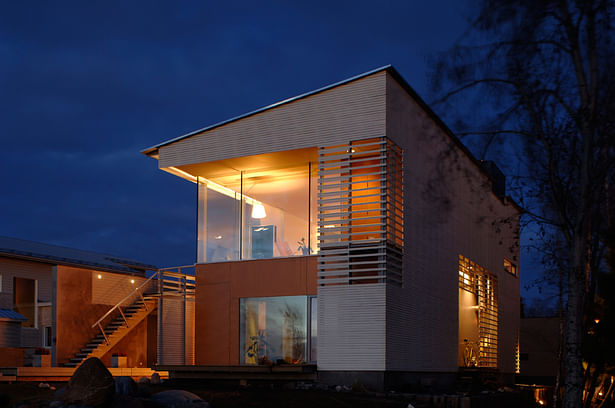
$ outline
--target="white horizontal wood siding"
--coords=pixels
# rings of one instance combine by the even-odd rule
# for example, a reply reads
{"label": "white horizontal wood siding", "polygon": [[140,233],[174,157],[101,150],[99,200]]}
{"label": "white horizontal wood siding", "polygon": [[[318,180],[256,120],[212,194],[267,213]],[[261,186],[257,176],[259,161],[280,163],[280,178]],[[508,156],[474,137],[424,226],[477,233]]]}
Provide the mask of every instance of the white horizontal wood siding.
{"label": "white horizontal wood siding", "polygon": [[318,369],[325,371],[341,370],[346,371],[380,371],[385,369],[385,302],[386,284],[357,284],[359,285],[318,287]]}
{"label": "white horizontal wood siding", "polygon": [[281,105],[200,133],[159,148],[159,168],[178,166],[237,157],[347,142],[351,140],[382,136],[385,132],[385,85],[386,73],[382,71],[374,74],[322,92]]}
{"label": "white horizontal wood siding", "polygon": [[0,347],[21,347],[21,322],[17,321],[3,320],[5,321],[0,321]]}
{"label": "white horizontal wood siding", "polygon": [[2,283],[0,294],[0,308],[13,309],[13,278],[17,277],[37,280],[38,290],[38,302],[51,302],[51,277],[52,265],[43,263],[9,258],[0,257],[0,276]]}
{"label": "white horizontal wood siding", "polygon": [[517,213],[512,205],[505,205],[492,193],[489,180],[445,132],[402,87],[395,79],[389,76],[387,80],[387,135],[404,150],[404,239],[403,288],[389,287],[387,295],[387,369],[405,371],[457,371],[458,364],[458,255],[462,254],[478,263],[498,278],[500,299],[499,351],[500,359],[499,369],[508,373],[514,372],[513,360],[519,309],[519,281],[502,274],[504,257],[519,258],[519,252],[513,236],[514,222],[502,225],[497,223]]}
{"label": "white horizontal wood siding", "polygon": [[183,296],[173,296],[167,295],[162,299],[161,314],[161,321],[159,325],[158,359],[160,364],[169,365],[184,365],[184,337],[186,328],[184,322],[185,315],[184,312],[184,300]]}

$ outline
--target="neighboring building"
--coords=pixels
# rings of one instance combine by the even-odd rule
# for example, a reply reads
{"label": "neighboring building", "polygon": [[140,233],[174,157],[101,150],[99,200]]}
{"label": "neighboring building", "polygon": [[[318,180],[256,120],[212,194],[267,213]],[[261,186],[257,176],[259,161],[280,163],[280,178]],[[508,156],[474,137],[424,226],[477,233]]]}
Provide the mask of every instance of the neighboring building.
{"label": "neighboring building", "polygon": [[559,367],[558,353],[560,338],[560,317],[525,317],[521,319],[520,338],[520,374],[517,381],[524,384],[554,385]]}
{"label": "neighboring building", "polygon": [[[98,253],[0,236],[0,366],[20,366],[32,364],[32,354],[38,349],[49,349],[52,365],[77,365],[82,358],[94,352],[109,367],[112,353],[126,354],[128,367],[150,367],[156,360],[156,334],[157,326],[155,301],[147,301],[154,306],[145,311],[131,297],[137,287],[146,281],[146,270],[155,270],[154,266]],[[120,313],[116,310],[100,323],[106,329],[109,345],[105,341],[100,328],[91,326],[124,298],[123,310],[129,321],[136,324],[113,331],[109,323]],[[134,310],[127,310],[131,305]]]}
{"label": "neighboring building", "polygon": [[[478,162],[390,65],[153,146],[142,152],[158,160],[160,168],[194,183],[198,196],[195,322],[195,337],[184,339],[194,346],[194,363],[203,366],[284,363],[316,363],[321,381],[338,383],[356,380],[377,387],[386,387],[427,377],[443,384],[452,382],[462,366],[474,365],[499,372],[505,381],[512,381],[517,367],[519,324],[519,209],[504,193],[504,178],[494,164]],[[161,358],[161,364],[178,364],[177,360]]]}

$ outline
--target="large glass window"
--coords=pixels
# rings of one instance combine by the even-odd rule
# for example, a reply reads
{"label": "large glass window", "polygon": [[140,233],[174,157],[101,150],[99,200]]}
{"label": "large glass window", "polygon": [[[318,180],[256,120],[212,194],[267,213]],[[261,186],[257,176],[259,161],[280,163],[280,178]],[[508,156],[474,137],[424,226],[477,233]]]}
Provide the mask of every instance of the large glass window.
{"label": "large glass window", "polygon": [[308,220],[309,212],[309,179],[308,166],[304,165],[299,167],[279,169],[269,169],[260,171],[244,172],[242,180],[243,185],[244,203],[242,241],[242,259],[253,259],[305,255],[309,255],[309,224]]}
{"label": "large glass window", "polygon": [[213,180],[198,177],[198,227],[197,262],[215,262],[235,260],[239,260],[239,231],[238,216],[240,212],[240,173],[236,172],[224,177],[219,177]]}
{"label": "large glass window", "polygon": [[198,177],[198,239],[197,262],[217,262],[244,259],[262,259],[279,257],[302,256],[317,253],[317,222],[315,188],[315,172],[310,164],[306,163],[299,166],[264,169],[230,173],[223,176],[207,178]]}
{"label": "large glass window", "polygon": [[240,364],[267,364],[271,363],[298,364],[308,361],[307,351],[308,337],[308,296],[287,296],[282,297],[245,298],[240,300]]}

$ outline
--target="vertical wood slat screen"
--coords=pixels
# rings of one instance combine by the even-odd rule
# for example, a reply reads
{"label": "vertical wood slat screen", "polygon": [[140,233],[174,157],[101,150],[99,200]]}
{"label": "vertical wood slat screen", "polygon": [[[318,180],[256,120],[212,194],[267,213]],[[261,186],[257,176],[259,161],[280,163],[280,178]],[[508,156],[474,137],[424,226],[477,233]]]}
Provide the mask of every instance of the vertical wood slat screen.
{"label": "vertical wood slat screen", "polygon": [[497,278],[482,267],[462,255],[459,255],[459,287],[473,293],[477,296],[478,306],[478,316],[479,346],[478,367],[490,367],[497,368],[498,350],[498,310],[497,287]]}
{"label": "vertical wood slat screen", "polygon": [[354,141],[344,145],[321,147],[319,153],[318,209],[319,244],[320,250],[318,280],[319,285],[345,285],[367,283],[383,283],[402,285],[403,223],[403,201],[402,150],[385,137]]}

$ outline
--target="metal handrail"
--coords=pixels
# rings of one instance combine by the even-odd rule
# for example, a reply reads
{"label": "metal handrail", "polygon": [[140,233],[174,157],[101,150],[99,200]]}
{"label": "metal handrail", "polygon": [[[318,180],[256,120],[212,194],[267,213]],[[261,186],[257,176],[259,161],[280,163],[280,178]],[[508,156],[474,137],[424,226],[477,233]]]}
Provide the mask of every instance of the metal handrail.
{"label": "metal handrail", "polygon": [[114,306],[106,313],[93,324],[92,324],[91,328],[98,326],[100,327],[104,337],[108,344],[108,340],[100,324],[105,318],[109,316],[112,312],[118,308],[126,301],[134,295],[134,293],[138,291],[151,281],[155,277],[156,277],[160,274],[160,270],[158,270],[150,277],[146,280],[129,294]]}
{"label": "metal handrail", "polygon": [[107,345],[110,345],[109,339],[101,323],[107,317],[116,310],[120,310],[119,311],[127,327],[128,327],[128,321],[121,308],[122,305],[129,299],[135,296],[135,292],[139,295],[147,311],[147,304],[143,295],[143,288],[151,282],[156,277],[159,281],[159,285],[160,294],[164,293],[166,289],[170,289],[167,283],[171,283],[183,292],[185,297],[187,293],[194,294],[196,287],[196,280],[195,276],[182,273],[181,270],[187,268],[194,268],[194,264],[176,267],[164,268],[159,269],[130,293],[109,310],[92,325],[91,328],[98,326],[104,338]]}

